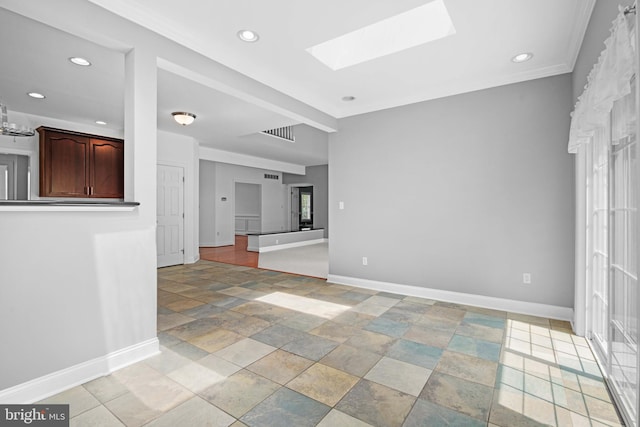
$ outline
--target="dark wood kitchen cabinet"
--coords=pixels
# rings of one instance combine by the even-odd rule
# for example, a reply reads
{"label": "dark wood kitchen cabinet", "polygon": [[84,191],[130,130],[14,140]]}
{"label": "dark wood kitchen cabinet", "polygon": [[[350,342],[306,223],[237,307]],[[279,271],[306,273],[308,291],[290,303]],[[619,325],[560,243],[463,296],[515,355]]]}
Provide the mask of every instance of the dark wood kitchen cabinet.
{"label": "dark wood kitchen cabinet", "polygon": [[87,198],[124,198],[124,141],[119,139],[45,127],[39,127],[40,159],[40,197]]}

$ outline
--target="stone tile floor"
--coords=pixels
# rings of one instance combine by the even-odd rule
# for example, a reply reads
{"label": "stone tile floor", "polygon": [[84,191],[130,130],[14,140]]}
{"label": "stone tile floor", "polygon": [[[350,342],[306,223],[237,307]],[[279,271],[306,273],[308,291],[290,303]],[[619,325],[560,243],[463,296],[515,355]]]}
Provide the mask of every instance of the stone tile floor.
{"label": "stone tile floor", "polygon": [[71,426],[341,426],[609,426],[621,424],[586,340],[571,333],[569,323],[558,321],[332,284],[316,279],[201,260],[197,264],[164,268],[158,271],[158,333],[162,354],[51,397],[43,402],[70,404]]}

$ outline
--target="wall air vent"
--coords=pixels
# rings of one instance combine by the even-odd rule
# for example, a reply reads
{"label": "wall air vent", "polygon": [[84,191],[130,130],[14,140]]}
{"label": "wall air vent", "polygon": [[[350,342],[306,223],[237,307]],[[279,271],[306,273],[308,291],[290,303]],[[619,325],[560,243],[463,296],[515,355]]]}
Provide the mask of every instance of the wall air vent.
{"label": "wall air vent", "polygon": [[295,137],[293,131],[293,126],[287,126],[274,129],[262,131],[261,133],[268,135],[285,140],[291,142],[295,142]]}
{"label": "wall air vent", "polygon": [[266,179],[270,179],[277,180],[279,179],[279,175],[271,174],[264,174],[264,178]]}

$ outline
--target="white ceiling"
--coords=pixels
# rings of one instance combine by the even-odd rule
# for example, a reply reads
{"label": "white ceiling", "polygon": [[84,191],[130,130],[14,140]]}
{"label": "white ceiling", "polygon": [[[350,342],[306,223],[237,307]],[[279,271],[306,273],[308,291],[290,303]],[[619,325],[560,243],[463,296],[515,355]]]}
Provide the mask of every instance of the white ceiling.
{"label": "white ceiling", "polygon": [[[83,4],[90,2],[103,8],[91,8],[92,14],[108,14],[105,9],[168,38],[307,105],[336,118],[572,71],[587,23],[595,0],[444,0],[456,30],[453,36],[336,71],[331,70],[309,54],[307,48],[388,17],[425,4],[427,0],[333,0],[311,1],[289,0],[193,0],[189,2],[162,0],[76,0],[53,6],[44,1],[0,0],[0,33],[4,48],[0,69],[0,97],[10,110],[88,123],[103,118],[111,127],[122,128],[124,55],[43,24],[59,27]],[[299,125],[297,142],[293,144],[254,134],[261,130],[304,122],[281,112],[222,92],[161,69],[158,76],[158,128],[191,136],[206,146],[304,165],[321,164],[327,161],[325,133],[306,125]],[[172,122],[169,112],[185,109],[199,115],[194,125],[182,128]],[[261,35],[258,43],[243,43],[235,36],[239,29],[253,29]],[[76,55],[89,57],[94,64],[86,70],[72,65],[65,59]],[[510,59],[520,52],[532,52],[534,56],[530,62],[515,65]],[[47,94],[47,99],[39,102],[26,97],[24,93],[34,90]],[[46,13],[27,13],[29,2],[34,12],[35,2],[52,9]],[[356,101],[343,102],[343,96],[356,96]],[[91,25],[82,28],[83,35],[91,34]],[[40,22],[8,11],[21,13]],[[88,21],[102,18],[92,15]]]}

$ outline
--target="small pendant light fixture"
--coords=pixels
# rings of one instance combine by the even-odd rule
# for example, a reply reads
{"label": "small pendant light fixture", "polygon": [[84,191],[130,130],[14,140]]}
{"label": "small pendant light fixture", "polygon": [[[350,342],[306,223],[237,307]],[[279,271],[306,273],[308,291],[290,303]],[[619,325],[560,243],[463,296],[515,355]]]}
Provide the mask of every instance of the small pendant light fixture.
{"label": "small pendant light fixture", "polygon": [[186,112],[174,112],[172,113],[171,113],[175,121],[179,124],[183,126],[185,126],[189,125],[195,121],[196,115],[192,113]]}

